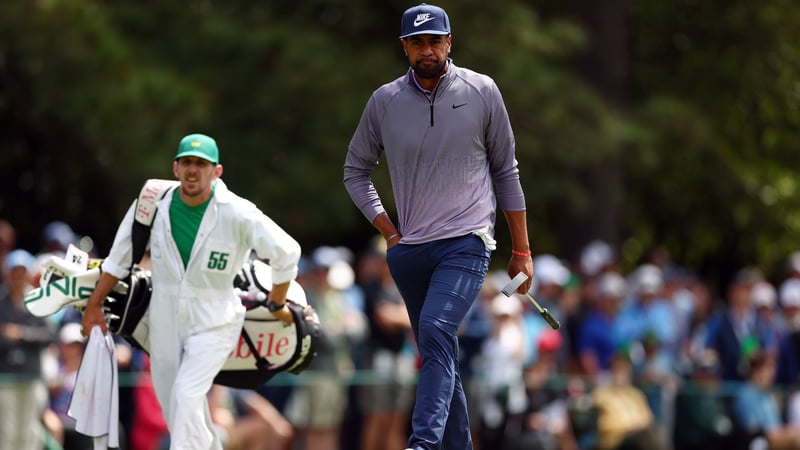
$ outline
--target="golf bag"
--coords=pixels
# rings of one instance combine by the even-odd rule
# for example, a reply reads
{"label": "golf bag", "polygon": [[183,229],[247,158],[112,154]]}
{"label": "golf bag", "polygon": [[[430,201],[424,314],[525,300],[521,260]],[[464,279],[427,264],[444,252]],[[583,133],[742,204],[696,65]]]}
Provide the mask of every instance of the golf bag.
{"label": "golf bag", "polygon": [[[244,264],[234,279],[234,290],[246,308],[245,320],[239,340],[216,379],[214,383],[239,388],[257,388],[282,371],[297,374],[306,369],[316,355],[321,331],[317,314],[307,303],[304,290],[293,280],[287,295],[287,303],[294,319],[292,324],[287,324],[273,317],[266,304],[272,282],[270,265],[258,260],[253,260]],[[92,268],[82,268],[55,256],[44,263],[41,286],[25,295],[24,304],[28,312],[37,317],[49,316],[66,307],[73,306],[81,313],[100,275],[99,260],[92,260]],[[149,322],[147,313],[152,289],[150,272],[135,266],[128,277],[117,284],[106,299],[103,307],[110,331],[122,337],[132,345],[149,353]],[[72,246],[67,258],[74,259],[70,254],[81,252]]]}

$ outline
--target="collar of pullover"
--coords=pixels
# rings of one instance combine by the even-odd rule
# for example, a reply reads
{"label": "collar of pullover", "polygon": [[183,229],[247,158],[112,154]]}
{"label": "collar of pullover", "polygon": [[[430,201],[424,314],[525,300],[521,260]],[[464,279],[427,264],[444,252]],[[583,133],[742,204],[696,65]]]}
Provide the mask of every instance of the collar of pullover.
{"label": "collar of pullover", "polygon": [[453,63],[451,58],[447,58],[447,70],[438,80],[436,87],[431,91],[424,89],[418,82],[414,74],[413,68],[409,68],[407,76],[408,76],[408,82],[411,87],[430,97],[434,91],[449,84],[454,77],[453,73],[456,69],[456,67]]}

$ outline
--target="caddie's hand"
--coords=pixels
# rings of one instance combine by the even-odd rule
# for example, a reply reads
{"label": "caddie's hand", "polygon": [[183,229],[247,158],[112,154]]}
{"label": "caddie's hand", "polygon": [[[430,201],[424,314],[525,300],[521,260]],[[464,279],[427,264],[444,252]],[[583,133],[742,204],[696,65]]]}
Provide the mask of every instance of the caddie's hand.
{"label": "caddie's hand", "polygon": [[525,273],[529,278],[521,284],[515,292],[519,294],[525,294],[530,290],[532,283],[534,271],[531,255],[524,256],[512,254],[508,266],[508,274],[512,279],[520,272]]}
{"label": "caddie's hand", "polygon": [[293,324],[293,316],[289,310],[288,306],[284,303],[284,307],[276,311],[272,312],[272,315],[286,324]]}
{"label": "caddie's hand", "polygon": [[87,337],[88,337],[92,329],[95,325],[99,326],[104,334],[108,334],[108,328],[105,320],[104,313],[101,306],[92,307],[88,305],[84,312],[82,322],[82,334]]}

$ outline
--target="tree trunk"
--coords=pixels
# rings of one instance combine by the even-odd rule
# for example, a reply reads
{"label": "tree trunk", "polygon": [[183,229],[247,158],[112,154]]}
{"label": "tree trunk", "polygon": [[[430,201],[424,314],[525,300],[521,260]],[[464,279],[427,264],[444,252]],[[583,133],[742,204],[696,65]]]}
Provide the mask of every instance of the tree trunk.
{"label": "tree trunk", "polygon": [[[608,0],[601,2],[590,0],[574,0],[574,10],[587,32],[588,46],[576,62],[579,71],[586,79],[611,106],[622,113],[628,104],[630,63],[629,40],[630,0]],[[588,208],[562,217],[559,240],[565,257],[576,262],[581,250],[587,243],[595,239],[602,239],[618,250],[621,238],[621,220],[623,193],[622,150],[618,156],[608,158],[587,167],[577,175],[589,199]]]}

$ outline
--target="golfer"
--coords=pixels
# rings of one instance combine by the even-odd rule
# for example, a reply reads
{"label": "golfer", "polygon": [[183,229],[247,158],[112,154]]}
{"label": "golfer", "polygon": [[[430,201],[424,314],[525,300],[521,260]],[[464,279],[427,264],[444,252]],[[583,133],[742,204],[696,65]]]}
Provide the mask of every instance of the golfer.
{"label": "golfer", "polygon": [[[491,251],[495,249],[494,231],[497,201],[504,212],[511,234],[511,258],[508,265],[509,274],[525,273],[530,281],[533,269],[527,231],[524,196],[519,179],[512,128],[499,89],[490,77],[455,65],[449,55],[453,44],[449,19],[444,9],[423,3],[402,13],[400,43],[411,67],[405,74],[375,90],[369,99],[349,146],[344,166],[344,183],[354,203],[387,241],[387,262],[406,304],[421,357],[421,365],[408,447],[417,450],[463,450],[472,448],[465,396],[458,370],[457,329],[476,298],[488,270]],[[390,219],[370,178],[384,152],[397,208],[397,225]],[[517,289],[521,294],[531,288],[528,280]]]}

